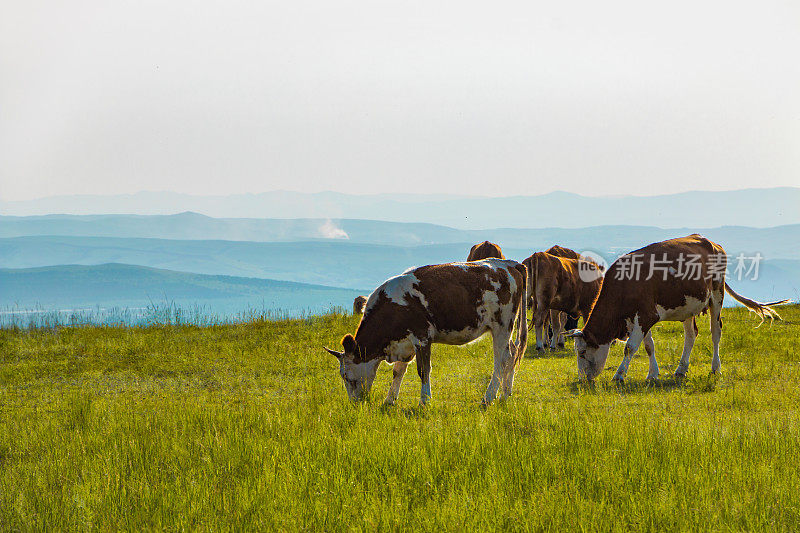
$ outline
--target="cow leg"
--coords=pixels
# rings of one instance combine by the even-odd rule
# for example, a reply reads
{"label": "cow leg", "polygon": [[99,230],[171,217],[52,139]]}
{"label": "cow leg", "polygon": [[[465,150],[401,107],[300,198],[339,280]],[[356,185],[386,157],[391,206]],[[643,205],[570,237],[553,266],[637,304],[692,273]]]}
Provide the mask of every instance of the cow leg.
{"label": "cow leg", "polygon": [[536,338],[536,347],[537,351],[544,351],[543,337],[548,311],[549,310],[542,305],[540,303],[534,313],[534,322]]}
{"label": "cow leg", "polygon": [[430,344],[417,347],[417,353],[416,360],[417,370],[421,380],[420,404],[423,405],[427,404],[431,398],[431,393],[430,378],[431,368],[430,355],[431,351]]}
{"label": "cow leg", "polygon": [[679,364],[674,373],[675,377],[680,378],[685,377],[689,367],[690,356],[698,331],[698,330],[694,316],[682,322],[683,323],[684,329],[684,343],[682,355],[680,359]]}
{"label": "cow leg", "polygon": [[552,328],[552,324],[550,318],[550,311],[548,310],[545,315],[545,318],[543,326],[543,346],[549,345],[551,340],[553,331]]}
{"label": "cow leg", "polygon": [[646,334],[642,330],[641,326],[636,322],[630,333],[625,346],[623,359],[613,378],[616,381],[623,382],[627,373],[630,361],[637,351]]}
{"label": "cow leg", "polygon": [[559,348],[563,349],[565,346],[565,338],[563,333],[569,329],[568,326],[570,318],[568,314],[561,312],[559,320],[559,326],[561,333],[559,334],[557,344]]}
{"label": "cow leg", "polygon": [[655,356],[655,348],[652,336],[652,330],[649,330],[644,338],[644,346],[649,358],[649,370],[647,380],[657,380],[659,376],[659,368]]}
{"label": "cow leg", "polygon": [[710,312],[710,321],[713,349],[713,354],[711,366],[711,373],[716,374],[719,370],[721,366],[721,362],[719,356],[719,346],[722,330],[722,325],[721,312],[724,295],[724,291],[717,293],[712,292],[709,308]]}
{"label": "cow leg", "polygon": [[563,328],[565,314],[551,309],[550,316],[552,327],[552,334],[550,344],[551,350],[555,351],[558,346],[563,347],[564,345],[563,338],[561,335]]}
{"label": "cow leg", "polygon": [[384,403],[388,405],[394,404],[398,397],[401,385],[409,363],[407,362],[398,361],[393,364],[393,380],[391,384],[386,398]]}
{"label": "cow leg", "polygon": [[[502,398],[506,398],[512,396],[516,367],[516,362],[513,355],[515,348],[515,344],[506,341],[505,346],[506,354],[502,357],[505,361],[505,367],[503,371],[503,389]],[[509,341],[514,332],[509,333]]]}
{"label": "cow leg", "polygon": [[503,398],[511,393],[510,388],[505,388],[510,385],[507,379],[507,374],[513,371],[513,359],[509,348],[510,332],[505,331],[499,332],[492,331],[493,343],[494,365],[493,374],[484,396],[483,405],[490,405],[494,401],[501,381],[504,385]]}

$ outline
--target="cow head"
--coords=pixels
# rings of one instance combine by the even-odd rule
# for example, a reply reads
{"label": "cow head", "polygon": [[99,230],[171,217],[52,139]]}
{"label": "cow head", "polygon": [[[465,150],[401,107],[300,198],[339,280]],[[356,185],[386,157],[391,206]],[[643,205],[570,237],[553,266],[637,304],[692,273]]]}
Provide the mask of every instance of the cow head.
{"label": "cow head", "polygon": [[378,358],[366,361],[361,360],[362,353],[353,335],[348,334],[341,340],[344,350],[340,352],[325,348],[327,352],[335,356],[340,363],[340,374],[343,380],[349,397],[351,401],[359,401],[364,399],[370,390],[377,373],[378,368],[382,359]]}
{"label": "cow head", "polygon": [[611,343],[598,345],[585,337],[583,331],[576,329],[565,333],[565,337],[570,337],[574,338],[574,344],[577,357],[577,363],[579,375],[591,381],[598,376],[604,367],[608,356]]}

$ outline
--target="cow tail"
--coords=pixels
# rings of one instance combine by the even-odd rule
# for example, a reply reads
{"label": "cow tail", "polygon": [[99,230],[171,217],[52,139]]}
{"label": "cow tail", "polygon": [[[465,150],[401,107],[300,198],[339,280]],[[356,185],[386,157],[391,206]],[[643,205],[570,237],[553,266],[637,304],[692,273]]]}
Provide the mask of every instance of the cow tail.
{"label": "cow tail", "polygon": [[527,267],[523,264],[517,264],[516,268],[522,275],[522,287],[518,311],[518,326],[517,343],[515,347],[514,363],[516,368],[519,364],[523,357],[527,347],[528,330],[527,315],[526,317],[527,307],[526,303],[527,299],[527,288],[528,278]]}
{"label": "cow tail", "polygon": [[788,299],[766,303],[758,302],[737,294],[725,281],[725,290],[737,301],[745,306],[750,310],[756,313],[761,319],[759,326],[763,323],[766,318],[770,318],[772,320],[775,318],[782,319],[778,312],[770,307],[790,302],[790,300]]}
{"label": "cow tail", "polygon": [[529,289],[531,293],[531,306],[533,311],[535,312],[537,306],[536,301],[536,278],[538,271],[538,256],[534,253],[533,260],[531,263],[531,271],[528,278]]}

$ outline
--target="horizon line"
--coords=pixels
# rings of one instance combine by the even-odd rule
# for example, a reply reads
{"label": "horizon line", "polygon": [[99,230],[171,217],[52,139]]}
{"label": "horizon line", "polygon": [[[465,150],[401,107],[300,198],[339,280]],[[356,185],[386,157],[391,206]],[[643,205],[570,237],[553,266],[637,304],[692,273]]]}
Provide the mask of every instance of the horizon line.
{"label": "horizon line", "polygon": [[735,189],[721,189],[717,190],[701,189],[691,189],[679,192],[656,194],[618,194],[590,195],[568,190],[557,189],[539,194],[523,194],[488,196],[437,192],[431,193],[397,192],[361,193],[344,192],[326,189],[312,192],[283,189],[272,189],[259,192],[252,192],[221,194],[201,194],[182,192],[171,190],[141,190],[134,192],[125,192],[104,194],[100,193],[79,193],[42,196],[24,199],[5,199],[0,196],[0,203],[17,203],[34,202],[51,199],[74,198],[78,197],[105,198],[134,197],[139,195],[156,194],[164,194],[202,198],[225,198],[282,193],[309,196],[330,194],[363,198],[392,196],[409,197],[443,197],[455,199],[493,199],[532,198],[560,194],[564,194],[586,198],[601,199],[644,198],[652,198],[674,196],[693,193],[722,193],[776,190],[787,189],[800,190],[800,185],[796,186],[787,185],[772,187],[751,187]]}

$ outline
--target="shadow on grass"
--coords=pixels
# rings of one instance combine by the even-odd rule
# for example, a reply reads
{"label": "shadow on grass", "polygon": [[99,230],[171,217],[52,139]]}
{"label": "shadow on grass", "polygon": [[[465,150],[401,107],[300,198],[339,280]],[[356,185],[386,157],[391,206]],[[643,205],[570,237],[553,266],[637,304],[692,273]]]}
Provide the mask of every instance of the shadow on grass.
{"label": "shadow on grass", "polygon": [[390,405],[382,404],[379,409],[382,414],[395,414],[410,419],[427,419],[430,415],[432,407],[431,405],[425,406],[420,405],[406,406],[405,407],[394,404]]}
{"label": "shadow on grass", "polygon": [[678,389],[682,389],[689,393],[702,393],[713,392],[716,388],[718,380],[717,376],[708,375],[691,378],[671,376],[654,380],[625,380],[624,382],[608,381],[597,382],[597,381],[588,382],[584,380],[575,380],[569,386],[571,393],[575,395],[582,394],[596,394],[600,392],[614,392],[627,395],[636,394],[644,394],[658,392],[664,392]]}
{"label": "shadow on grass", "polygon": [[529,345],[525,353],[525,359],[548,359],[567,358],[575,355],[574,350],[570,347],[560,347],[553,351],[549,348],[540,351],[536,349],[535,344],[533,345]]}

